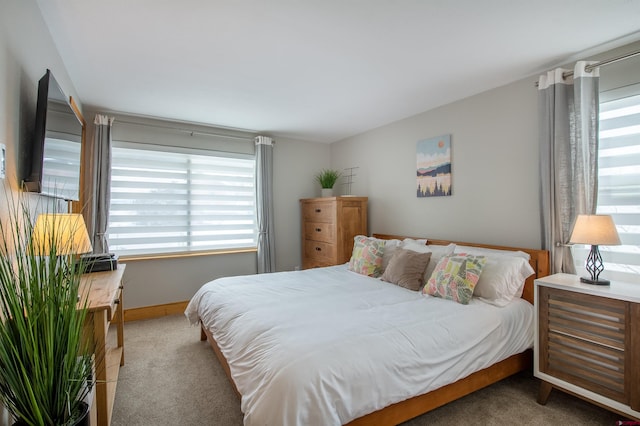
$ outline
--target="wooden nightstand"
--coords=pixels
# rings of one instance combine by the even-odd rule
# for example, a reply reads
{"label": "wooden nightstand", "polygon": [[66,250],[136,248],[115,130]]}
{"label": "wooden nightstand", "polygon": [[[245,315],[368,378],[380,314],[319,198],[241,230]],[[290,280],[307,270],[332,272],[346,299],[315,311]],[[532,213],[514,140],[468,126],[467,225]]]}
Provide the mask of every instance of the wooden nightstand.
{"label": "wooden nightstand", "polygon": [[556,274],[535,280],[535,304],[536,310],[534,354],[534,375],[541,380],[538,402],[542,404],[546,403],[552,388],[557,388],[629,418],[640,421],[640,285],[612,281],[610,286],[598,286],[581,283],[578,276],[567,274]]}
{"label": "wooden nightstand", "polygon": [[[87,326],[91,328],[95,358],[95,372],[96,376],[95,397],[92,409],[92,425],[106,426],[110,425],[120,366],[124,365],[124,344],[122,300],[123,294],[122,279],[126,264],[119,264],[116,270],[84,274],[81,279],[80,295],[88,294],[88,307],[89,311],[86,318]],[[112,339],[109,334],[113,334]]]}

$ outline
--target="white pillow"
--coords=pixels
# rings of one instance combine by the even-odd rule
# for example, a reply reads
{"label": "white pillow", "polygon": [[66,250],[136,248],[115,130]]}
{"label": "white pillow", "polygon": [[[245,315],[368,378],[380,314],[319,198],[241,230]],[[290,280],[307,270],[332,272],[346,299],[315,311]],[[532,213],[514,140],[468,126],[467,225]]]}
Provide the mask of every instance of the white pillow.
{"label": "white pillow", "polygon": [[401,241],[397,239],[393,239],[389,240],[385,240],[385,245],[383,253],[383,263],[382,267],[383,271],[385,271],[391,259],[395,253],[397,249],[401,245]]}
{"label": "white pillow", "polygon": [[427,243],[422,243],[415,240],[409,239],[405,239],[401,242],[400,247],[407,249],[408,249],[422,253],[431,252],[426,244]]}
{"label": "white pillow", "polygon": [[435,268],[439,261],[443,256],[453,254],[457,245],[452,243],[446,246],[440,245],[421,245],[416,242],[404,240],[402,244],[403,248],[423,253],[431,252],[431,258],[425,272],[425,282],[427,282],[431,276]]}
{"label": "white pillow", "polygon": [[427,239],[418,239],[406,238],[401,242],[404,244],[413,244],[413,243],[424,246],[425,245],[427,244]]}
{"label": "white pillow", "polygon": [[481,247],[463,246],[457,245],[455,252],[458,253],[465,253],[475,255],[497,255],[512,256],[521,257],[529,261],[530,257],[528,253],[522,251],[518,251],[495,249]]}
{"label": "white pillow", "polygon": [[535,272],[528,260],[520,256],[493,254],[488,255],[484,254],[487,259],[479,279],[474,289],[473,295],[483,301],[498,306],[505,306],[515,298],[521,297],[526,279]]}

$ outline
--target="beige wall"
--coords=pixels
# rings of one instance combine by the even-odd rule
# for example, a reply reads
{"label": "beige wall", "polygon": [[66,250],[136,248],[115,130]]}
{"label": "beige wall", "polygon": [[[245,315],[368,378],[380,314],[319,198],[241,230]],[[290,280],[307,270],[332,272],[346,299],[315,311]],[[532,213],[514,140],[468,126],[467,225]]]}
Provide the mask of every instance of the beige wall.
{"label": "beige wall", "polygon": [[[370,131],[344,140],[331,145],[331,164],[333,168],[360,167],[351,194],[370,197],[369,232],[388,233],[536,248],[541,248],[541,229],[539,213],[538,126],[536,75]],[[416,198],[416,143],[420,140],[451,133],[453,195],[449,197]],[[601,91],[638,81],[640,57],[601,68]],[[596,56],[590,59],[603,60],[640,49],[640,43],[634,43]]]}
{"label": "beige wall", "polygon": [[[467,241],[520,246],[536,248],[540,246],[540,233],[538,204],[537,95],[533,79],[526,79],[379,128],[331,145],[331,165],[338,168],[359,166],[351,194],[366,196],[370,199],[370,216],[369,228],[371,232],[390,233]],[[416,145],[418,141],[444,134],[451,134],[452,156],[452,197],[416,198]]]}

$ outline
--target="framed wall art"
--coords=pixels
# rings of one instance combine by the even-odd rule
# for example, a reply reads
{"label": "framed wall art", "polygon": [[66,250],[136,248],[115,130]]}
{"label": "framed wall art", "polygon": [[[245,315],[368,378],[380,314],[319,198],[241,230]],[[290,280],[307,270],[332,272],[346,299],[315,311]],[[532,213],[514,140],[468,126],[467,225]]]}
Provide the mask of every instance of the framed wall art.
{"label": "framed wall art", "polygon": [[417,168],[416,172],[417,180],[417,197],[451,196],[452,192],[451,159],[451,134],[418,141],[417,146]]}

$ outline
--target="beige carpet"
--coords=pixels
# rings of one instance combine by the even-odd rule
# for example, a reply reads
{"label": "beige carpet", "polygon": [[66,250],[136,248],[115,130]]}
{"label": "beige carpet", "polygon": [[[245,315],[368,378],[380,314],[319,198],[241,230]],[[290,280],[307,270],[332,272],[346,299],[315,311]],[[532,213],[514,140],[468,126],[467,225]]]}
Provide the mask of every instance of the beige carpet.
{"label": "beige carpet", "polygon": [[[120,373],[112,421],[113,426],[184,425],[242,425],[240,403],[208,344],[199,340],[199,329],[190,326],[184,316],[178,315],[150,320],[125,323],[125,364]],[[405,423],[404,426],[442,425],[614,425],[619,416],[554,389],[546,406],[536,404],[537,380],[528,372],[507,379],[459,400]]]}

